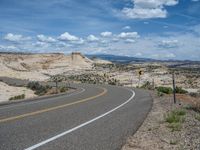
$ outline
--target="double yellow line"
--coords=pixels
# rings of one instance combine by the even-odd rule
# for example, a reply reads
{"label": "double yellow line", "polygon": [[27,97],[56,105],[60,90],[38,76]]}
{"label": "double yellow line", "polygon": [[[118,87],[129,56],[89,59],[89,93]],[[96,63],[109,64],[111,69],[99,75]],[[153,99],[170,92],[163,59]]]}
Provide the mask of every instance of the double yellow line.
{"label": "double yellow line", "polygon": [[12,121],[20,119],[27,117],[36,115],[51,111],[59,109],[73,105],[89,101],[104,95],[107,93],[107,89],[103,88],[100,89],[104,89],[102,90],[104,91],[99,94],[94,96],[79,100],[80,101],[71,102],[73,103],[68,103],[63,105],[59,105],[57,106],[44,109],[43,109],[36,111],[28,113],[27,113],[20,115],[15,116],[2,119],[0,119],[0,123],[9,122],[7,121]]}

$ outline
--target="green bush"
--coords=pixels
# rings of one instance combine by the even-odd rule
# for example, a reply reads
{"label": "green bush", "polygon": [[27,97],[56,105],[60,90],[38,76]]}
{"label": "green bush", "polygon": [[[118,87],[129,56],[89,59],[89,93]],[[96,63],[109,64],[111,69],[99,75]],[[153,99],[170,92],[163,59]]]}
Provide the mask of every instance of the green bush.
{"label": "green bush", "polygon": [[177,109],[179,110],[175,110],[174,113],[175,113],[179,116],[183,116],[186,115],[186,111],[183,109]]}
{"label": "green bush", "polygon": [[177,109],[179,110],[174,110],[170,112],[165,115],[165,121],[170,124],[167,126],[173,130],[171,131],[177,131],[181,130],[181,122],[182,124],[185,120],[185,117],[184,116],[186,115],[186,111],[182,109]]}
{"label": "green bush", "polygon": [[175,93],[184,94],[188,93],[185,89],[184,91],[181,87],[177,87],[177,85],[175,91],[177,92]]}
{"label": "green bush", "polygon": [[172,123],[168,125],[168,128],[170,128],[172,132],[177,131],[181,131],[182,126],[181,123]]}
{"label": "green bush", "polygon": [[69,89],[66,87],[61,87],[60,90],[61,93],[65,92]]}
{"label": "green bush", "polygon": [[164,87],[160,86],[156,88],[158,92],[164,93],[167,94],[171,94],[173,92],[172,88],[168,87]]}
{"label": "green bush", "polygon": [[34,82],[29,82],[27,86],[29,88],[32,90],[34,90],[36,95],[44,95],[47,91],[47,90],[51,88],[50,86],[46,85],[47,86],[42,85],[38,82],[32,81]]}
{"label": "green bush", "polygon": [[20,94],[22,95],[19,95],[9,98],[9,100],[15,100],[24,99],[25,98],[25,94]]}

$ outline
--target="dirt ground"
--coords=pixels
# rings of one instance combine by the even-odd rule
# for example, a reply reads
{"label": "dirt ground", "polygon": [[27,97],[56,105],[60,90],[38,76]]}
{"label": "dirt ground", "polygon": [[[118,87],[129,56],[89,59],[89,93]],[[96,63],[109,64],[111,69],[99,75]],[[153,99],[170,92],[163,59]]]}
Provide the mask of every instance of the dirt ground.
{"label": "dirt ground", "polygon": [[129,137],[126,143],[122,148],[122,150],[200,150],[200,119],[196,119],[196,117],[194,116],[200,115],[200,113],[194,111],[190,109],[185,109],[186,113],[185,120],[182,124],[181,130],[179,131],[174,131],[172,132],[170,128],[169,130],[168,124],[169,123],[165,122],[164,115],[173,109],[177,108],[176,107],[186,108],[189,106],[185,102],[181,102],[182,104],[173,105],[172,96],[168,96],[158,97],[156,93],[152,91],[152,95],[154,99],[153,107],[148,116],[142,125],[139,129],[133,136]]}

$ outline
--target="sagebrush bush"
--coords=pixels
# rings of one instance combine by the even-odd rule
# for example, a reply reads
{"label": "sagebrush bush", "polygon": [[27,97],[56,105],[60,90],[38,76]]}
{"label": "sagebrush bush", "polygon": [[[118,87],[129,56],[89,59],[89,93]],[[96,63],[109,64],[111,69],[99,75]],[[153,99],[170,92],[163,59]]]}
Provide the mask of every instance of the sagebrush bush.
{"label": "sagebrush bush", "polygon": [[185,120],[185,117],[184,116],[186,115],[186,111],[182,109],[177,109],[179,110],[174,110],[168,113],[164,116],[164,118],[167,123],[169,123],[168,127],[172,129],[172,131],[179,131],[181,128],[181,122],[182,124]]}
{"label": "sagebrush bush", "polygon": [[150,89],[154,89],[153,85],[148,81],[147,81],[140,87],[142,88],[152,90]]}
{"label": "sagebrush bush", "polygon": [[47,91],[47,90],[51,88],[50,86],[46,85],[42,85],[38,82],[32,81],[34,82],[29,82],[27,86],[29,88],[32,90],[34,90],[36,95],[44,95]]}
{"label": "sagebrush bush", "polygon": [[177,87],[177,85],[175,91],[177,92],[175,93],[184,94],[189,93],[185,90],[181,88],[183,87]]}
{"label": "sagebrush bush", "polygon": [[60,90],[61,93],[65,92],[69,89],[66,87],[61,87]]}
{"label": "sagebrush bush", "polygon": [[15,100],[24,99],[25,98],[25,94],[20,94],[22,95],[19,95],[9,98],[9,100]]}
{"label": "sagebrush bush", "polygon": [[173,91],[171,87],[164,87],[160,86],[156,88],[158,92],[161,92],[167,94],[171,94]]}

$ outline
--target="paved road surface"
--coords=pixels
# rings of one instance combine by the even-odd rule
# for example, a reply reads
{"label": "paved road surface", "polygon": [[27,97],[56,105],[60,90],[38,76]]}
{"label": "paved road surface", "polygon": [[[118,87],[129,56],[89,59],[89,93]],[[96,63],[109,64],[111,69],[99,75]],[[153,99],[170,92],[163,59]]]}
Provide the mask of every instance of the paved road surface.
{"label": "paved road surface", "polygon": [[152,105],[152,100],[149,94],[142,90],[134,89],[134,91],[126,88],[104,85],[80,85],[77,91],[69,95],[65,95],[38,100],[18,103],[0,106],[0,150],[20,150],[24,149],[59,150],[115,150],[121,148],[128,136],[134,133],[144,120]]}

